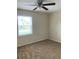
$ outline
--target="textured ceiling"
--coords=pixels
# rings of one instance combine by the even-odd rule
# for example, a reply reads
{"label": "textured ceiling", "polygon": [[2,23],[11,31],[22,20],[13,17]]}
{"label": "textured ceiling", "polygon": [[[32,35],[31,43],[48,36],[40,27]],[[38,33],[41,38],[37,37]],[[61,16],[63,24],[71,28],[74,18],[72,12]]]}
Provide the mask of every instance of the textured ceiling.
{"label": "textured ceiling", "polygon": [[[17,0],[17,8],[27,10],[33,11],[33,9],[37,6],[28,6],[31,4],[35,4],[37,0]],[[39,8],[36,10],[34,11],[45,12],[49,12],[49,13],[60,10],[61,8],[61,0],[45,0],[44,3],[46,3],[51,2],[49,3],[54,2],[57,4],[53,6],[45,6],[50,10],[45,11],[44,9],[41,8],[40,10]]]}

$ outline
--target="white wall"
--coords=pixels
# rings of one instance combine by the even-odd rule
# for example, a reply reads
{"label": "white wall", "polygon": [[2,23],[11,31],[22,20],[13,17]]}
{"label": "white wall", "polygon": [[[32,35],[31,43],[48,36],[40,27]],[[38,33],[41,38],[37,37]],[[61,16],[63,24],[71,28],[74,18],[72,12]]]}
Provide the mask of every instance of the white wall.
{"label": "white wall", "polygon": [[49,15],[49,38],[52,40],[59,42],[61,41],[61,12],[59,11],[52,13]]}
{"label": "white wall", "polygon": [[46,39],[48,39],[48,15],[49,14],[36,12],[26,11],[18,9],[17,12],[18,16],[19,15],[32,16],[33,20],[33,34],[31,35],[19,37],[17,37],[17,46],[21,46],[24,45],[35,42]]}

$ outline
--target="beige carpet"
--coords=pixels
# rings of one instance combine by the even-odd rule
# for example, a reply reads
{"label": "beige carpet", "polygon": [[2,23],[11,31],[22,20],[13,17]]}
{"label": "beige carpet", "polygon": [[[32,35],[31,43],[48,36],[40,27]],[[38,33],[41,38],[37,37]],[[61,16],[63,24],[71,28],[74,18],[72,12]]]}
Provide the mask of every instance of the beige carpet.
{"label": "beige carpet", "polygon": [[27,45],[20,47],[18,47],[17,52],[17,59],[61,59],[61,44],[50,40],[45,40],[43,41],[42,41],[35,43]]}

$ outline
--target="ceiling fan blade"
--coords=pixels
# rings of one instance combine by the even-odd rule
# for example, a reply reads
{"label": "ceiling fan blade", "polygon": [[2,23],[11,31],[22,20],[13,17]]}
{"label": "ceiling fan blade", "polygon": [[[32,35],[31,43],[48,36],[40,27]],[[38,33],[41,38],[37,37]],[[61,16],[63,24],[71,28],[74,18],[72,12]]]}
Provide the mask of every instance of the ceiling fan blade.
{"label": "ceiling fan blade", "polygon": [[25,3],[24,6],[37,6],[37,4],[35,3]]}
{"label": "ceiling fan blade", "polygon": [[35,10],[39,7],[36,7],[32,10]]}
{"label": "ceiling fan blade", "polygon": [[46,3],[48,4],[43,4],[43,6],[55,5],[57,3]]}
{"label": "ceiling fan blade", "polygon": [[46,10],[47,10],[49,9],[43,6],[42,8]]}
{"label": "ceiling fan blade", "polygon": [[24,5],[27,6],[36,6],[38,5],[27,4]]}

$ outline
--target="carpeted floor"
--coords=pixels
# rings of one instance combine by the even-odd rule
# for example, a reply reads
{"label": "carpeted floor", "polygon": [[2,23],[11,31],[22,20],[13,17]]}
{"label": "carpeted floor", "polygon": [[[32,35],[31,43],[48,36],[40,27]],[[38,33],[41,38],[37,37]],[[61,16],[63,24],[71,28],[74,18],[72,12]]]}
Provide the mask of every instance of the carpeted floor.
{"label": "carpeted floor", "polygon": [[38,42],[31,44],[30,44],[20,47],[18,47],[17,52],[17,59],[61,59],[61,44],[50,40],[45,40],[43,41]]}

